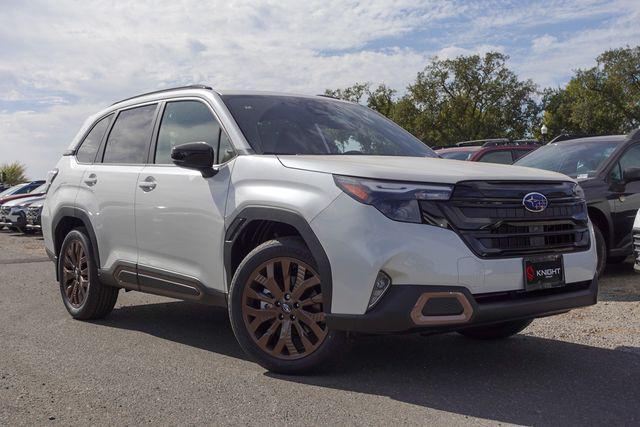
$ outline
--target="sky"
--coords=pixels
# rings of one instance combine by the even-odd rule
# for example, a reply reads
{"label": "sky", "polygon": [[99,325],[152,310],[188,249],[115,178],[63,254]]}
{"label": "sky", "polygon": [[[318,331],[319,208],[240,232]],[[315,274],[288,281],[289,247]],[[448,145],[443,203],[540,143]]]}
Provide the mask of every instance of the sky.
{"label": "sky", "polygon": [[17,160],[26,164],[29,178],[40,179],[54,166],[86,118],[117,100],[148,91],[200,82],[224,89],[255,89],[314,94],[360,82],[385,83],[402,93],[432,57],[447,58],[496,50],[510,56],[508,65],[523,79],[532,78],[541,88],[566,84],[575,69],[593,67],[597,55],[610,48],[640,45],[640,0],[442,1],[338,1],[326,0],[228,1],[196,0],[76,1],[0,0],[0,164]]}

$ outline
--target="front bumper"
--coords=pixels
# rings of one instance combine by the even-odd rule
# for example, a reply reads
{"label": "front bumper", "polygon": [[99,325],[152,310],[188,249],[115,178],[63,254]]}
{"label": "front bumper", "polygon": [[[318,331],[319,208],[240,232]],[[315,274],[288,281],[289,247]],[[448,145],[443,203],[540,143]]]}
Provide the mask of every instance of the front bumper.
{"label": "front bumper", "polygon": [[[455,231],[424,224],[404,223],[390,220],[372,206],[360,204],[343,193],[329,206],[314,218],[310,224],[329,258],[332,275],[332,289],[331,314],[360,315],[365,314],[378,271],[384,271],[392,280],[393,286],[444,286],[448,288],[461,288],[474,295],[525,290],[522,256],[499,258],[478,258]],[[591,282],[596,270],[595,244],[587,250],[563,253],[563,259],[566,283]],[[592,242],[594,232],[590,230]]]}
{"label": "front bumper", "polygon": [[[598,288],[597,277],[589,281],[572,283],[560,288],[529,292],[515,291],[472,295],[466,287],[448,286],[394,285],[382,299],[370,312],[361,315],[339,314],[327,314],[327,324],[330,329],[366,333],[441,332],[464,329],[468,327],[513,320],[548,316],[568,311],[575,308],[596,304]],[[428,306],[426,302],[441,299],[443,304]],[[451,304],[455,298],[460,304]]]}

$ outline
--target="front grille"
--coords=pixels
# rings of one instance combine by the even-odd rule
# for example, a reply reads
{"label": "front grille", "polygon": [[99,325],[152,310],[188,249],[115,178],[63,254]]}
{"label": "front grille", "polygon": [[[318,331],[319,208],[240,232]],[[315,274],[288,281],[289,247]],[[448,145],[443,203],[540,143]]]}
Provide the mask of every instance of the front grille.
{"label": "front grille", "polygon": [[39,206],[35,207],[30,207],[27,209],[26,218],[28,224],[37,225],[41,224],[40,223],[40,213],[42,208]]}
{"label": "front grille", "polygon": [[[436,203],[442,215],[448,222],[449,226],[460,234],[463,239],[479,257],[497,257],[578,251],[589,247],[588,217],[585,202],[574,195],[574,184],[567,182],[550,183],[546,182],[534,183],[487,181],[475,181],[458,184],[450,201]],[[538,192],[547,196],[548,206],[543,212],[529,212],[522,204],[523,197],[530,192]],[[435,217],[434,204],[422,203],[423,216]]]}
{"label": "front grille", "polygon": [[5,217],[9,215],[10,213],[11,207],[7,206],[3,206],[1,207],[0,208],[0,216],[4,216]]}

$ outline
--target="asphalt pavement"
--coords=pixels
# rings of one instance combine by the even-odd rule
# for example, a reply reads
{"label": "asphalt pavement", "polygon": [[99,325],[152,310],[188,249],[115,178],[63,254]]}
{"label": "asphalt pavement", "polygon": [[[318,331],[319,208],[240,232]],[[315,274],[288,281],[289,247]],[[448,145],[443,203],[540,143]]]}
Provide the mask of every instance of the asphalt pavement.
{"label": "asphalt pavement", "polygon": [[104,320],[88,322],[73,321],[62,305],[52,263],[45,259],[41,237],[0,231],[0,425],[125,425],[149,423],[165,425],[185,424],[310,425],[468,424],[581,425],[640,425],[640,275],[634,274],[631,262],[610,267],[601,282],[599,305],[536,321],[522,335],[498,342],[474,342],[456,334],[423,337],[416,335],[353,338],[343,350],[337,362],[321,374],[295,377],[271,374],[246,357],[234,339],[225,310],[133,292],[121,292],[115,310]]}

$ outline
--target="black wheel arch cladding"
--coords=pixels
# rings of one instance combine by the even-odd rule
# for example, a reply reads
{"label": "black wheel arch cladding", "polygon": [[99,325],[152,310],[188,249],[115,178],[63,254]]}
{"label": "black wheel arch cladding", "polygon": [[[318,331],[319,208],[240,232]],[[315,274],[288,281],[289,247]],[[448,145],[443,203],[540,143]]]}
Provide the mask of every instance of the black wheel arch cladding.
{"label": "black wheel arch cladding", "polygon": [[321,279],[321,285],[322,291],[325,296],[325,313],[331,313],[332,287],[332,275],[329,259],[320,242],[308,223],[299,213],[281,208],[261,206],[251,206],[243,209],[239,212],[229,221],[225,237],[223,258],[227,281],[227,287],[229,287],[234,274],[233,261],[233,248],[242,232],[251,222],[256,220],[282,223],[293,227],[299,234],[316,261]]}

